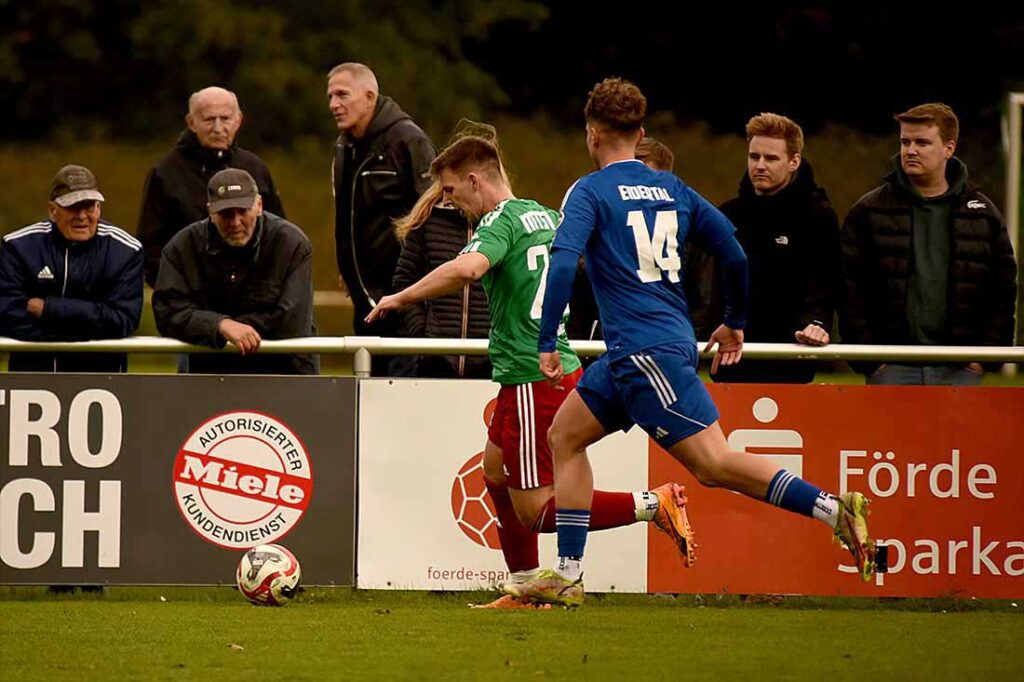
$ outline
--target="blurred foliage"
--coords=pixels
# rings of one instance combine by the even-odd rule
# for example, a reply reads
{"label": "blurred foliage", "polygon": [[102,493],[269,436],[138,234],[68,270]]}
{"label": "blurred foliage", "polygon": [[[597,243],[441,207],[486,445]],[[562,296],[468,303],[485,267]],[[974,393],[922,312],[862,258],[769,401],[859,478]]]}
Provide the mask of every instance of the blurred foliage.
{"label": "blurred foliage", "polygon": [[338,0],[328,3],[300,0],[284,3],[263,0],[204,2],[197,0],[48,0],[30,3],[0,0],[0,97],[5,104],[0,135],[21,140],[46,136],[77,140],[168,135],[182,127],[189,93],[215,83],[236,91],[246,112],[247,138],[260,144],[287,145],[306,136],[320,137],[335,133],[325,100],[326,72],[342,61],[367,62],[375,70],[384,93],[392,96],[432,133],[443,133],[461,116],[479,117],[483,112],[508,103],[508,97],[492,76],[463,57],[461,42],[468,36],[486,32],[493,23],[513,21],[536,26],[548,16],[543,4],[529,0],[501,0],[482,4],[468,0]]}

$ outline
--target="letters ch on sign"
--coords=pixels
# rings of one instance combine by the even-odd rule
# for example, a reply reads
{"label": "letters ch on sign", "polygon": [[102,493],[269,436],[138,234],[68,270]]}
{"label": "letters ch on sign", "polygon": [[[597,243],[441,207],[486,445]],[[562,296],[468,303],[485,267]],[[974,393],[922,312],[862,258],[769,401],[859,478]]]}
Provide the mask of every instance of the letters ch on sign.
{"label": "letters ch on sign", "polygon": [[[60,489],[55,490],[51,483],[40,478],[16,476],[19,467],[53,468],[56,475],[68,468],[92,470],[107,468],[115,463],[122,449],[123,415],[119,400],[112,392],[99,389],[83,390],[74,396],[67,410],[66,420],[62,421],[63,407],[57,395],[45,390],[0,390],[0,419],[5,411],[8,424],[7,460],[5,464],[11,478],[0,487],[0,561],[15,569],[33,569],[44,565],[54,557],[59,535],[61,567],[78,568],[85,566],[84,538],[87,531],[98,534],[98,553],[94,564],[103,569],[120,567],[121,480],[100,480],[97,487],[87,491],[87,482],[65,474]],[[29,514],[59,512],[59,526],[52,530],[34,532],[26,547],[19,542],[19,529],[23,510]],[[90,411],[99,410],[98,433],[90,428]],[[71,459],[62,457],[62,442]],[[31,461],[33,445],[39,462]],[[99,444],[96,450],[91,450],[90,443]]]}

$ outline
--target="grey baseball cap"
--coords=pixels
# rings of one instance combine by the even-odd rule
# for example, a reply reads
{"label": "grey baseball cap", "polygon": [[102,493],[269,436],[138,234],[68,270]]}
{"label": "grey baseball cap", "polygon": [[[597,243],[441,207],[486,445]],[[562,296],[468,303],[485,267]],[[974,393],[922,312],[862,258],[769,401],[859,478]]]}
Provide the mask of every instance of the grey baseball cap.
{"label": "grey baseball cap", "polygon": [[208,208],[211,213],[216,213],[229,208],[238,208],[247,209],[252,207],[259,192],[258,186],[252,176],[245,170],[233,168],[226,168],[213,175],[208,184]]}
{"label": "grey baseball cap", "polygon": [[60,169],[53,179],[51,185],[50,200],[65,208],[83,201],[105,201],[104,196],[99,192],[96,178],[89,169],[79,165],[66,165]]}

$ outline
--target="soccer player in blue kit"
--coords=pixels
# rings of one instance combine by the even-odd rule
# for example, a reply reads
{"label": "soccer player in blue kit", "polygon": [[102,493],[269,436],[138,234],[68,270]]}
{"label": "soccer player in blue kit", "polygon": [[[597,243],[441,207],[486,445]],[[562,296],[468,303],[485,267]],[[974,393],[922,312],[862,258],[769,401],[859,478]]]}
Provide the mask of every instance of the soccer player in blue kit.
{"label": "soccer player in blue kit", "polygon": [[868,498],[856,491],[833,496],[758,456],[731,451],[718,423],[719,413],[697,374],[698,350],[681,279],[685,239],[693,239],[720,262],[726,281],[725,322],[714,331],[705,351],[718,346],[710,371],[741,360],[747,300],[747,261],[728,219],[675,175],[650,169],[634,157],[646,111],[646,100],[637,85],[612,77],[594,86],[585,108],[588,151],[599,170],[579,179],[567,192],[551,254],[539,341],[540,369],[551,382],[560,380],[563,372],[555,340],[580,255],[585,257],[605,333],[607,352],[591,366],[561,406],[548,433],[554,459],[558,564],[531,582],[513,587],[514,597],[574,606],[583,603],[583,561],[594,481],[585,448],[608,434],[637,424],[706,486],[723,487],[829,524],[839,542],[851,551],[862,578],[869,581],[875,570],[875,546],[867,531]]}

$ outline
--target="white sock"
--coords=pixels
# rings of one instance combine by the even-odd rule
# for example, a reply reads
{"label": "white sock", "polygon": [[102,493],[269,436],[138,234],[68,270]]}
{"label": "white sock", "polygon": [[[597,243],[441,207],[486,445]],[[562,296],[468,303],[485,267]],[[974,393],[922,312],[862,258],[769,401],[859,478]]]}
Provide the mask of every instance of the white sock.
{"label": "white sock", "polygon": [[538,566],[537,568],[521,571],[513,572],[510,574],[511,582],[517,584],[528,582],[534,579],[539,575],[540,570]]}
{"label": "white sock", "polygon": [[634,502],[637,521],[652,521],[659,507],[659,499],[656,493],[650,491],[632,492]]}
{"label": "white sock", "polygon": [[554,570],[557,574],[570,581],[575,581],[579,579],[582,574],[582,560],[579,560],[566,557],[559,557],[558,564]]}
{"label": "white sock", "polygon": [[838,524],[840,511],[840,503],[837,497],[828,493],[822,492],[815,501],[814,507],[812,511],[813,518],[820,520],[835,529]]}

